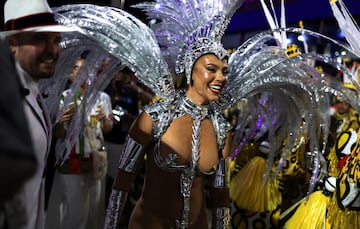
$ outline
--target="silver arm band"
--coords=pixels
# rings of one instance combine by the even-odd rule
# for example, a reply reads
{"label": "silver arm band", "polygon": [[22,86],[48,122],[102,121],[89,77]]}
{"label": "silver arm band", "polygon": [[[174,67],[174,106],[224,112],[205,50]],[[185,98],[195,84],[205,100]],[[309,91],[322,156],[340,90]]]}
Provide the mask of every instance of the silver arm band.
{"label": "silver arm band", "polygon": [[[136,173],[141,157],[144,147],[128,135],[121,154],[118,164],[118,168],[126,172],[131,173]],[[123,209],[125,205],[128,193],[125,191],[119,191],[113,188],[109,199],[108,207],[107,207],[105,220],[104,229],[115,229],[119,220],[119,216],[121,216]]]}
{"label": "silver arm band", "polygon": [[133,173],[136,172],[139,163],[138,162],[139,158],[142,153],[144,146],[137,142],[132,138],[131,138],[128,134],[127,139],[120,157],[118,165],[118,168],[123,170],[127,172]]}
{"label": "silver arm band", "polygon": [[113,189],[110,195],[108,207],[107,207],[105,220],[104,229],[115,229],[116,227],[123,210],[123,208],[125,205],[126,200],[127,196],[127,192],[119,191]]}
{"label": "silver arm band", "polygon": [[217,229],[230,229],[230,208],[224,207],[220,207],[222,208],[216,208],[216,222],[215,220],[216,225],[214,226],[212,226],[212,228]]}

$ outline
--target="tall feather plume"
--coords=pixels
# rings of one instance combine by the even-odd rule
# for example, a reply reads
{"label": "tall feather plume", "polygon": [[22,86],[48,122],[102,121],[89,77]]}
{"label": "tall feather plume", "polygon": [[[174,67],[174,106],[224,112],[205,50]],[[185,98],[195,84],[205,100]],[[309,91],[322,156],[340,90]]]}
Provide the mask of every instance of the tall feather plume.
{"label": "tall feather plume", "polygon": [[[325,152],[330,122],[327,113],[330,104],[329,95],[336,95],[351,103],[354,107],[359,108],[358,98],[352,97],[342,85],[340,81],[332,85],[327,84],[323,75],[319,74],[312,65],[307,64],[312,60],[330,64],[335,68],[345,72],[349,71],[344,65],[338,64],[336,60],[323,55],[306,53],[290,58],[286,55],[286,51],[276,44],[277,37],[273,34],[274,30],[269,30],[254,36],[242,44],[231,56],[229,60],[229,72],[228,77],[229,83],[225,89],[223,99],[227,99],[233,102],[223,102],[223,104],[234,104],[244,98],[254,105],[247,107],[246,114],[256,120],[240,122],[235,131],[244,131],[245,133],[237,132],[237,136],[246,136],[250,140],[259,130],[259,122],[263,123],[268,130],[272,151],[268,159],[268,167],[266,176],[270,175],[270,168],[278,154],[277,150],[281,147],[283,152],[276,170],[281,169],[292,149],[297,146],[299,139],[303,137],[309,141],[313,173],[308,192],[312,192],[316,182],[326,174],[326,163],[323,156]],[[311,31],[294,28],[285,28],[287,33],[305,34],[311,36],[320,37],[336,45],[346,48],[337,42],[320,34]],[[243,147],[244,142],[239,141],[239,148]],[[264,99],[267,103],[261,103]]]}
{"label": "tall feather plume", "polygon": [[281,0],[281,8],[280,23],[278,22],[277,15],[275,11],[274,5],[272,0],[270,0],[270,2],[272,13],[270,11],[266,3],[265,4],[265,0],[261,0],[261,5],[263,9],[264,13],[270,27],[274,32],[274,37],[276,37],[279,44],[283,49],[286,49],[287,45],[287,39],[286,32],[283,30],[279,30],[281,27],[282,29],[286,28],[286,24],[285,5],[285,0]]}
{"label": "tall feather plume", "polygon": [[84,34],[90,39],[95,41],[103,47],[108,53],[117,58],[125,65],[129,66],[135,73],[140,81],[160,97],[167,99],[172,98],[174,89],[172,79],[169,75],[168,67],[166,62],[162,56],[160,50],[158,43],[152,31],[148,26],[132,15],[120,9],[112,7],[92,5],[88,4],[75,4],[62,6],[53,10],[61,15],[60,22],[65,25],[68,24],[75,25],[81,28]]}
{"label": "tall feather plume", "polygon": [[[62,113],[74,100],[75,93],[83,82],[87,82],[85,92],[82,96],[82,103],[78,105],[75,113],[70,122],[66,123],[67,131],[63,139],[61,146],[56,148],[56,163],[63,163],[70,153],[73,146],[76,142],[84,124],[94,105],[98,96],[98,91],[103,91],[117,71],[122,67],[116,58],[110,58],[109,53],[97,43],[80,34],[63,34],[63,40],[61,44],[63,49],[60,56],[58,66],[54,76],[50,79],[42,80],[39,82],[40,90],[48,95],[45,99],[54,126],[59,121]],[[81,68],[76,78],[67,86],[69,76],[75,63],[80,57],[83,52],[91,50],[87,56],[85,64]],[[69,95],[61,102],[62,93],[65,89],[69,89]],[[102,67],[106,60],[107,68]],[[60,103],[63,104],[59,110]],[[97,71],[102,70],[100,74]]]}
{"label": "tall feather plume", "polygon": [[[58,161],[63,161],[63,159],[68,157],[72,145],[74,145],[76,140],[73,136],[78,136],[83,125],[85,115],[88,114],[90,109],[95,101],[97,91],[102,90],[107,86],[115,72],[119,70],[125,65],[130,67],[136,74],[139,80],[151,89],[155,94],[165,99],[172,99],[174,88],[166,63],[163,58],[156,40],[151,29],[135,17],[121,10],[116,8],[86,4],[73,4],[52,9],[57,13],[57,19],[61,24],[68,25],[77,26],[80,33],[64,34],[62,43],[61,43],[63,50],[59,60],[59,66],[54,77],[40,83],[42,92],[48,93],[47,101],[53,120],[55,124],[59,119],[62,111],[58,111],[61,92],[65,89],[66,76],[70,73],[75,60],[79,58],[80,54],[84,49],[91,50],[91,53],[87,59],[87,63],[77,80],[71,84],[70,88],[74,93],[84,79],[89,82],[83,99],[85,106],[80,106],[77,112],[69,125],[67,134],[64,138],[63,150],[58,151],[56,154]],[[109,66],[99,75],[94,78],[95,74],[104,58],[110,58]],[[64,108],[72,101],[64,101]]]}

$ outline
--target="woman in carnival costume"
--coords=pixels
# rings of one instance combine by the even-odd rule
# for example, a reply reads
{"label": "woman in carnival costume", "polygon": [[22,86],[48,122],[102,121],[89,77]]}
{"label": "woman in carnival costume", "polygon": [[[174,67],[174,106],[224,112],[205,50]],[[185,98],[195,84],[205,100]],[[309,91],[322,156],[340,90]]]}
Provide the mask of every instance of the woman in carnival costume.
{"label": "woman in carnival costume", "polygon": [[[280,171],[301,135],[309,140],[309,150],[313,152],[312,159],[313,174],[310,184],[311,191],[320,173],[320,164],[324,162],[319,144],[321,137],[327,135],[328,122],[324,114],[329,106],[328,92],[342,94],[341,87],[332,88],[325,84],[320,76],[307,60],[324,60],[324,56],[305,53],[292,58],[288,56],[282,41],[286,40],[285,32],[304,33],[304,30],[278,28],[255,35],[238,48],[227,60],[227,54],[221,44],[220,40],[231,17],[242,1],[166,1],[159,0],[155,2],[139,4],[137,7],[144,9],[151,18],[159,19],[152,30],[133,16],[119,9],[92,5],[71,5],[62,7],[56,10],[63,16],[62,24],[76,24],[81,28],[85,36],[99,45],[110,54],[133,70],[140,81],[150,88],[162,100],[147,107],[134,123],[129,133],[125,147],[120,157],[118,174],[114,184],[106,215],[105,228],[116,228],[129,190],[133,179],[146,154],[146,174],[143,192],[130,219],[129,228],[163,227],[168,228],[209,228],[206,210],[204,185],[208,182],[212,199],[209,205],[213,210],[211,227],[216,228],[229,228],[229,199],[226,170],[226,159],[230,152],[230,127],[223,117],[222,112],[244,98],[254,102],[255,107],[261,106],[258,101],[252,101],[266,91],[265,97],[273,111],[267,119],[268,137],[271,149],[283,148],[281,156],[272,149],[267,159],[267,169],[264,175],[268,175],[276,157],[278,161],[274,174]],[[242,120],[236,131],[242,132],[248,126],[255,128],[256,118],[256,109],[249,108],[248,115]],[[179,89],[174,86],[173,80],[183,73],[186,79],[186,87]],[[272,119],[280,121],[280,128],[275,130]],[[244,142],[251,138],[245,135]]]}
{"label": "woman in carnival costume", "polygon": [[[125,27],[130,30],[135,39],[129,39],[128,44],[135,41],[139,42],[138,46],[122,44],[125,50],[110,51],[132,68],[143,82],[151,87],[162,100],[145,108],[145,110],[134,123],[130,131],[119,161],[119,170],[113,186],[106,217],[105,228],[115,228],[124,206],[126,197],[140,164],[144,161],[145,154],[146,176],[142,194],[130,218],[129,228],[208,228],[208,222],[205,201],[205,178],[209,178],[210,191],[212,198],[210,205],[213,209],[212,226],[216,228],[226,228],[229,224],[229,200],[225,174],[225,159],[229,154],[230,126],[222,115],[222,111],[228,106],[229,102],[218,100],[227,81],[227,53],[222,46],[220,40],[232,15],[240,5],[242,1],[190,1],[186,2],[174,1],[159,1],[152,3],[145,3],[137,6],[148,12],[150,17],[156,15],[162,21],[154,32],[159,40],[155,40],[153,34],[135,18],[119,10],[107,8],[100,9],[94,6],[88,6],[77,14],[89,15],[91,10],[110,19],[109,23],[122,16],[123,23],[107,34],[108,38],[114,38],[116,32]],[[185,75],[186,87],[176,90],[171,77],[172,73]],[[62,14],[73,23],[76,16],[74,8],[64,9],[67,13]],[[161,55],[157,42],[166,49]],[[124,36],[129,33],[122,31],[118,35]],[[95,21],[93,23],[104,23],[104,21]],[[142,58],[130,58],[137,55]]]}
{"label": "woman in carnival costume", "polygon": [[226,228],[229,224],[229,205],[228,188],[226,184],[225,159],[229,155],[230,127],[222,115],[222,110],[217,103],[223,89],[227,82],[227,53],[222,46],[220,40],[232,15],[239,6],[242,1],[219,1],[201,2],[193,1],[183,2],[158,0],[154,3],[144,3],[136,6],[146,11],[149,17],[162,20],[159,24],[155,25],[155,34],[161,47],[164,47],[164,55],[169,64],[170,71],[176,74],[184,74],[186,85],[172,91],[172,97],[163,98],[163,102],[159,102],[147,107],[131,127],[126,143],[119,162],[119,169],[110,198],[106,218],[106,228],[113,228],[116,224],[133,177],[146,154],[145,163],[146,167],[143,191],[130,217],[129,228],[144,228],[148,227],[159,228],[208,228],[205,191],[206,178],[209,178],[211,201],[209,205],[212,209],[212,228]]}

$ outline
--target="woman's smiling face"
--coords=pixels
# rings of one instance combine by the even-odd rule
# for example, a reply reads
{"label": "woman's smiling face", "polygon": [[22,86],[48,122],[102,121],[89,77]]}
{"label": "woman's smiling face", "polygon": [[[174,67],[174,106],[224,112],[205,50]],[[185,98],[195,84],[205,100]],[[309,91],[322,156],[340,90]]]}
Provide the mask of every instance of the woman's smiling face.
{"label": "woman's smiling face", "polygon": [[218,100],[222,89],[225,85],[227,81],[227,61],[219,59],[216,55],[212,54],[205,54],[195,61],[194,66],[192,72],[192,82],[189,87],[186,93],[189,98],[197,105],[203,105],[207,104],[211,101],[215,101]]}

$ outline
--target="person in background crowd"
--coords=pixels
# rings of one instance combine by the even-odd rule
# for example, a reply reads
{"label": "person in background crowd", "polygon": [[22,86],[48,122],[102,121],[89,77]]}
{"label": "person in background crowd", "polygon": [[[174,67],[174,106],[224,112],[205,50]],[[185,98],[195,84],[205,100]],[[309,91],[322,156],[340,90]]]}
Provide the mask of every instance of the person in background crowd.
{"label": "person in background crowd", "polygon": [[45,169],[51,141],[52,129],[49,116],[42,97],[41,93],[39,93],[38,83],[40,79],[45,79],[53,76],[60,51],[61,32],[66,32],[75,31],[74,28],[59,25],[55,18],[54,14],[45,0],[32,0],[24,4],[23,2],[15,0],[9,0],[5,2],[4,11],[4,30],[0,35],[8,41],[12,53],[16,61],[16,68],[19,75],[21,83],[28,93],[25,97],[24,109],[29,124],[31,137],[33,144],[38,166],[35,175],[25,183],[23,190],[16,195],[14,200],[7,203],[5,211],[10,212],[14,216],[8,219],[10,227],[19,228],[40,229],[44,227],[45,215],[44,195]]}
{"label": "person in background crowd", "polygon": [[[335,97],[335,103],[333,107],[331,107],[331,111],[330,113],[331,117],[330,122],[329,147],[333,147],[336,140],[339,135],[340,134],[347,131],[358,130],[360,126],[360,117],[357,111],[352,107],[350,103],[347,102]],[[351,93],[355,95],[358,93],[356,88],[354,84],[350,82],[350,81],[345,74],[343,77],[343,84],[346,89]]]}
{"label": "person in background crowd", "polygon": [[[104,143],[103,134],[111,131],[113,122],[112,118],[110,97],[105,93],[101,91],[93,92],[95,97],[90,113],[86,113],[88,104],[81,104],[86,100],[85,95],[88,88],[88,78],[80,74],[85,67],[86,61],[86,56],[82,56],[76,61],[69,79],[74,83],[81,81],[81,84],[73,94],[71,87],[64,92],[60,102],[60,112],[62,112],[59,122],[55,125],[54,134],[60,141],[57,141],[56,150],[64,150],[64,143],[70,123],[78,109],[83,105],[82,115],[84,124],[80,127],[80,133],[76,137],[75,143],[72,147],[70,151],[69,157],[59,164],[57,168],[57,175],[60,182],[61,196],[63,196],[62,202],[64,206],[64,217],[61,223],[61,228],[87,228],[98,228],[103,224],[101,215],[104,215],[104,195],[102,195],[103,179],[94,179],[94,151],[100,149]],[[70,100],[72,101],[68,107],[64,107],[65,102]],[[54,193],[60,193],[53,189]],[[68,145],[65,145],[67,151]]]}

